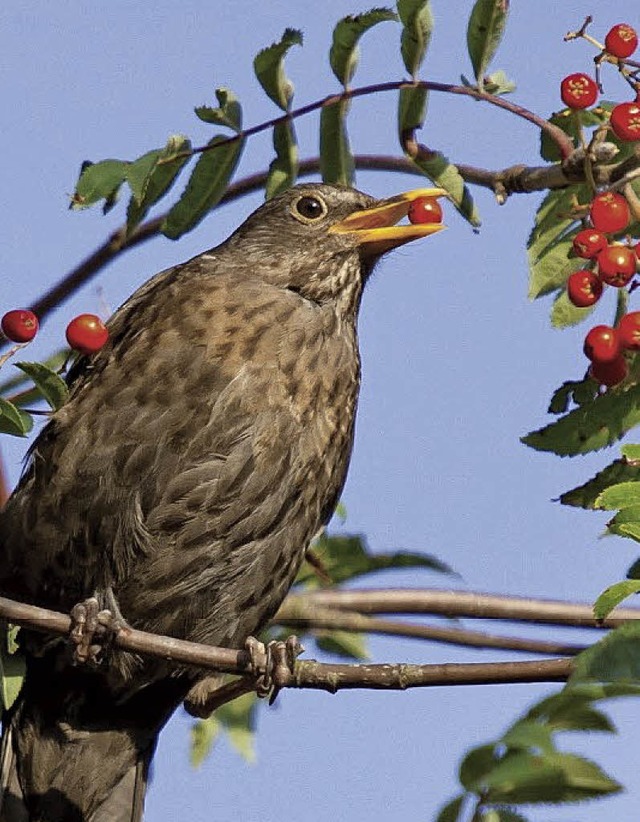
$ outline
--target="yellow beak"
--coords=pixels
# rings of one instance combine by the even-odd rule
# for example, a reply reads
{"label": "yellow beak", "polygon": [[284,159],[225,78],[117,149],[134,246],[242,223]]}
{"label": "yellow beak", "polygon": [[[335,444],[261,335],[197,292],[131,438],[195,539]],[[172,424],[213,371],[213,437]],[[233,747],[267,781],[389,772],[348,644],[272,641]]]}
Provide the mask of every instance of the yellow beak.
{"label": "yellow beak", "polygon": [[411,241],[436,233],[446,227],[439,223],[420,223],[404,225],[395,225],[398,221],[407,216],[411,204],[419,198],[428,197],[434,198],[446,196],[447,192],[439,188],[424,188],[410,191],[378,202],[370,208],[355,212],[343,220],[329,228],[329,233],[354,234],[358,244],[367,255],[378,255]]}

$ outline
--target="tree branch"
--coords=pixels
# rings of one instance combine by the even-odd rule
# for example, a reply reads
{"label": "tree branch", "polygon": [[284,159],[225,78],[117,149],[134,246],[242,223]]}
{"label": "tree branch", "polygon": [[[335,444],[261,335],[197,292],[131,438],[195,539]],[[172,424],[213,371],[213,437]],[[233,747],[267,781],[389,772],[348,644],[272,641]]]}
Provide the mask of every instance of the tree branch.
{"label": "tree branch", "polygon": [[382,613],[407,614],[437,614],[450,617],[466,617],[569,626],[573,627],[612,628],[640,618],[640,609],[628,608],[615,608],[614,615],[599,623],[595,618],[591,604],[484,594],[480,593],[434,589],[368,589],[364,590],[328,590],[310,591],[303,595],[292,594],[287,598],[288,607],[296,608],[298,599],[304,599],[304,605],[360,612],[364,614]]}
{"label": "tree branch", "polygon": [[575,655],[585,650],[587,646],[583,645],[522,638],[497,636],[478,631],[460,628],[447,628],[430,625],[420,625],[394,620],[387,620],[366,616],[360,613],[323,608],[308,602],[305,596],[294,595],[287,598],[272,621],[288,629],[298,630],[302,629],[309,630],[327,629],[416,638],[440,643],[479,648],[493,648],[506,650],[554,655]]}

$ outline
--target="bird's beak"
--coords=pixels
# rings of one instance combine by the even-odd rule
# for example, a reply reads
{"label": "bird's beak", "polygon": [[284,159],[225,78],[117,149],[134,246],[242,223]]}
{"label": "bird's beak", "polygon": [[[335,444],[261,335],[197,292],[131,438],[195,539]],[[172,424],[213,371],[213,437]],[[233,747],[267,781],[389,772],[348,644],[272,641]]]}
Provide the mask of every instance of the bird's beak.
{"label": "bird's beak", "polygon": [[329,228],[329,233],[350,234],[354,235],[357,243],[367,256],[379,255],[408,242],[436,233],[445,227],[438,222],[395,225],[403,218],[407,216],[410,206],[415,200],[425,197],[437,198],[446,195],[446,191],[439,188],[423,188],[414,190],[380,201],[371,207],[351,214],[343,220]]}

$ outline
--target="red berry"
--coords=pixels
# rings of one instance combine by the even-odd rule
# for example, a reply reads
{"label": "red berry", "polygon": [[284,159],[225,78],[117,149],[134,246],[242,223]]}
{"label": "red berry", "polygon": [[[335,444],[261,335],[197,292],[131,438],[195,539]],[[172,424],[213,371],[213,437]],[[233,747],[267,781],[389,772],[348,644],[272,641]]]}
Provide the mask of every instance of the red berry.
{"label": "red berry", "polygon": [[622,349],[617,330],[608,326],[602,325],[594,326],[587,334],[584,343],[584,353],[593,362],[610,362],[616,359],[620,354]]}
{"label": "red berry", "polygon": [[107,341],[109,337],[109,333],[105,325],[97,316],[90,314],[81,314],[72,319],[68,325],[66,331],[67,342],[71,348],[81,353],[86,355],[94,353],[101,349]]}
{"label": "red berry", "polygon": [[580,73],[574,73],[564,78],[561,83],[561,97],[566,106],[572,109],[584,109],[589,107],[595,103],[598,95],[598,88],[594,80],[586,74]]}
{"label": "red berry", "polygon": [[624,59],[628,57],[634,52],[638,45],[638,37],[636,32],[633,27],[626,23],[622,23],[614,25],[607,34],[605,40],[605,47],[607,52],[616,57]]}
{"label": "red berry", "polygon": [[408,219],[413,224],[436,223],[441,223],[443,216],[442,208],[436,198],[428,197],[420,197],[411,202],[408,213]]}
{"label": "red berry", "polygon": [[628,365],[624,356],[619,356],[610,362],[593,362],[589,370],[590,376],[601,384],[608,387],[612,387],[622,382],[628,373]]}
{"label": "red berry", "polygon": [[34,313],[27,309],[17,309],[5,313],[0,322],[0,326],[6,338],[13,342],[24,343],[31,341],[36,335],[38,331],[39,325],[38,319]]}
{"label": "red berry", "polygon": [[627,285],[634,275],[636,270],[636,257],[633,250],[630,247],[621,245],[609,245],[604,250],[599,253],[597,258],[598,266],[598,274],[600,279],[607,284],[617,287],[623,287]]}
{"label": "red berry", "polygon": [[636,102],[617,104],[611,112],[610,124],[615,134],[620,140],[632,142],[640,140],[640,104]]}
{"label": "red berry", "polygon": [[631,218],[629,206],[625,198],[619,193],[607,191],[595,196],[591,202],[590,211],[591,221],[597,230],[607,233],[614,233],[624,230],[628,225]]}
{"label": "red berry", "polygon": [[631,350],[640,350],[640,311],[635,311],[624,315],[620,321],[617,328],[620,341],[623,348]]}
{"label": "red berry", "polygon": [[578,257],[589,259],[593,258],[607,246],[607,238],[603,233],[591,228],[587,228],[577,233],[573,240],[573,250]]}
{"label": "red berry", "polygon": [[572,304],[578,307],[588,307],[595,304],[599,299],[603,291],[603,284],[597,276],[592,271],[586,270],[579,270],[570,275],[567,282],[567,291],[568,297]]}

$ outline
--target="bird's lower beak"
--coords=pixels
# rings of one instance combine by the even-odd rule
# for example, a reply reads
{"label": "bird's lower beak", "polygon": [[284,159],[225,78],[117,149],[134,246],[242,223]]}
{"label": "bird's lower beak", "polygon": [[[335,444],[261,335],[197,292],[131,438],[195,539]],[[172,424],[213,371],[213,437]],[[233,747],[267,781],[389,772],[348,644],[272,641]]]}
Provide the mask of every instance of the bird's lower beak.
{"label": "bird's lower beak", "polygon": [[329,233],[351,234],[355,236],[359,245],[366,255],[379,255],[408,242],[436,233],[445,227],[439,222],[433,222],[397,225],[398,221],[407,216],[411,205],[417,199],[427,197],[434,198],[446,196],[446,191],[439,188],[423,188],[410,191],[378,202],[373,207],[352,213],[345,219],[329,228]]}

